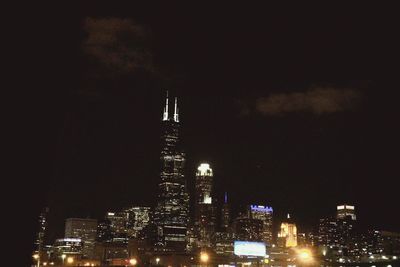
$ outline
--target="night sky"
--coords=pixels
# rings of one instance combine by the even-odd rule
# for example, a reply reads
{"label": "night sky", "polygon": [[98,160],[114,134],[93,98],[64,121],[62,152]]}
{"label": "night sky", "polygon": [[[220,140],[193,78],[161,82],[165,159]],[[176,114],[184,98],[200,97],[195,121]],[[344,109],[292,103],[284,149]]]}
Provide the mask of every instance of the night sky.
{"label": "night sky", "polygon": [[27,74],[19,79],[25,84],[17,114],[23,119],[18,137],[23,148],[19,156],[23,163],[18,169],[30,184],[20,189],[29,206],[26,216],[28,243],[32,244],[41,207],[50,206],[49,239],[62,237],[65,218],[79,216],[101,218],[106,211],[129,205],[154,205],[159,176],[160,124],[165,91],[178,96],[182,126],[182,140],[187,156],[187,181],[192,185],[196,166],[203,161],[210,162],[215,174],[216,197],[221,200],[224,191],[228,191],[230,201],[236,213],[242,204],[265,204],[273,207],[279,221],[288,211],[303,230],[312,230],[321,216],[334,215],[336,204],[350,203],[355,205],[361,226],[400,232],[399,197],[399,106],[395,90],[399,90],[397,29],[394,12],[375,6],[259,6],[226,4],[203,6],[160,5],[94,6],[86,2],[86,6],[51,6],[48,12],[37,6],[25,24],[18,47],[24,47],[23,68]]}

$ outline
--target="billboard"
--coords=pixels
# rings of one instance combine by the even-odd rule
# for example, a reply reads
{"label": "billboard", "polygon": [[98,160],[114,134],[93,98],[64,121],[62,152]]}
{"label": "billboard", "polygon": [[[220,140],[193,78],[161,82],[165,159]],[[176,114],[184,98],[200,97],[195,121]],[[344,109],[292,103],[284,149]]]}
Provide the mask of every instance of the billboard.
{"label": "billboard", "polygon": [[240,256],[257,256],[264,257],[266,254],[266,247],[264,242],[260,242],[242,241],[234,241],[234,254]]}

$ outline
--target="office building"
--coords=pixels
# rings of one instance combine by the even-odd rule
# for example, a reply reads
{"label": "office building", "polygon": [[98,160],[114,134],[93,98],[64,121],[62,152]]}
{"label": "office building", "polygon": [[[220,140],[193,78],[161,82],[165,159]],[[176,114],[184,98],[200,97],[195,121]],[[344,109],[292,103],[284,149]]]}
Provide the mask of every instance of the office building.
{"label": "office building", "polygon": [[82,248],[82,254],[84,258],[93,258],[94,254],[94,247],[97,234],[97,220],[93,219],[74,218],[70,218],[66,220],[65,227],[65,238],[81,239],[83,247]]}
{"label": "office building", "polygon": [[269,247],[272,243],[272,227],[273,211],[272,207],[265,206],[259,205],[250,205],[249,208],[250,218],[259,220],[261,221],[263,226],[261,236],[262,234],[262,241]]}
{"label": "office building", "polygon": [[337,219],[346,219],[344,218],[349,217],[353,220],[356,220],[355,207],[351,205],[343,204],[345,205],[338,205],[337,208]]}
{"label": "office building", "polygon": [[201,163],[196,172],[195,189],[195,227],[197,234],[199,244],[197,245],[200,247],[211,247],[212,243],[212,237],[215,231],[215,210],[213,204],[212,196],[213,184],[213,171],[208,163]]}
{"label": "office building", "polygon": [[297,245],[297,229],[296,225],[291,219],[289,213],[286,221],[281,223],[280,229],[278,235],[278,245],[281,247],[285,247],[287,248],[292,247],[296,247]]}
{"label": "office building", "polygon": [[179,132],[180,124],[178,110],[177,99],[175,99],[173,116],[170,117],[168,93],[167,94],[166,103],[162,119],[161,152],[160,160],[161,164],[160,181],[158,187],[157,205],[154,214],[154,220],[157,227],[157,236],[156,249],[162,251],[169,251],[182,252],[186,250],[186,238],[188,222],[189,202],[189,198],[186,186],[186,181],[184,176],[185,154],[179,146],[180,142]]}

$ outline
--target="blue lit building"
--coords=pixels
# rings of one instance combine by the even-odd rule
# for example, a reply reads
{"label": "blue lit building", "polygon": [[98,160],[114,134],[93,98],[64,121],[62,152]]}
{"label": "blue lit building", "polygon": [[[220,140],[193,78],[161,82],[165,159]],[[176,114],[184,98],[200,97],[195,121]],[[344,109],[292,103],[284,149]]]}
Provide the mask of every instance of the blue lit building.
{"label": "blue lit building", "polygon": [[259,205],[251,205],[250,204],[249,209],[250,218],[254,219],[259,220],[262,222],[262,229],[260,234],[261,236],[262,241],[269,247],[272,243],[272,238],[273,236],[272,231],[273,215],[273,211],[272,207],[265,206]]}

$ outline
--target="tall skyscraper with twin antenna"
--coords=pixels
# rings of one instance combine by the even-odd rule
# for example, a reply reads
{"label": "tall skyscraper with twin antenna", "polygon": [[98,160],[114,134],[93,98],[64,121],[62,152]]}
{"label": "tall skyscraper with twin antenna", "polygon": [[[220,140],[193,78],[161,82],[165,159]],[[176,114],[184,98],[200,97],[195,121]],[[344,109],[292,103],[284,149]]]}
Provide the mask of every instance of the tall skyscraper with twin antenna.
{"label": "tall skyscraper with twin antenna", "polygon": [[186,181],[184,176],[185,156],[184,152],[180,148],[179,128],[180,128],[177,97],[174,100],[173,116],[170,116],[169,98],[167,94],[162,120],[161,149],[161,154],[160,159],[161,163],[160,180],[158,187],[158,194],[157,205],[155,209],[154,219],[157,227],[157,241],[156,248],[163,251],[183,252],[186,247],[186,236],[189,217],[189,198],[186,186]]}

